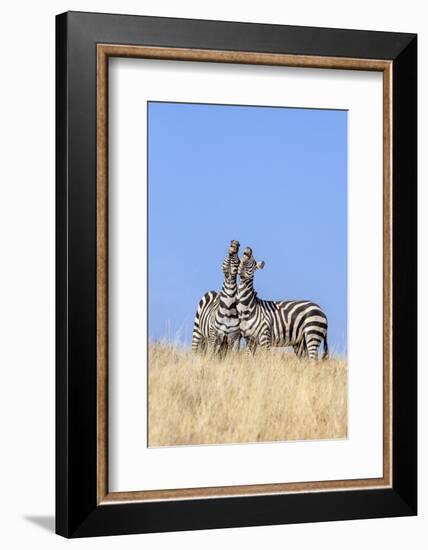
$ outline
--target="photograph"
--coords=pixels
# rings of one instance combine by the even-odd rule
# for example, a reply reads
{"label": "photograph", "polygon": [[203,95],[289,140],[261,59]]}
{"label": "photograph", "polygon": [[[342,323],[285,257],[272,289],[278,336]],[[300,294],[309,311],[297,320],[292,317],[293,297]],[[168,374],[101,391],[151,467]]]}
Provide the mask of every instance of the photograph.
{"label": "photograph", "polygon": [[148,415],[147,438],[149,447],[346,439],[348,434],[348,340],[348,110],[259,105],[240,105],[149,101],[147,105],[148,213]]}

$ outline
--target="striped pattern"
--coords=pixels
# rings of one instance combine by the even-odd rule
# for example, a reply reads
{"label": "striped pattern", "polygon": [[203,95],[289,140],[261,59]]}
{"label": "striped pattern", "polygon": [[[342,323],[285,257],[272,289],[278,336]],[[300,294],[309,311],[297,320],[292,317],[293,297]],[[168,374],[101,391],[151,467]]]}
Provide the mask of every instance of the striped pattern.
{"label": "striped pattern", "polygon": [[209,291],[204,294],[199,302],[194,322],[194,325],[192,337],[192,352],[207,351],[210,337],[213,333],[215,316],[219,303],[219,293],[215,291]]}
{"label": "striped pattern", "polygon": [[280,347],[292,346],[297,356],[317,359],[320,346],[324,342],[324,351],[323,358],[328,358],[327,334],[328,324],[326,316],[318,305],[310,301],[268,301],[258,299],[253,286],[254,272],[264,267],[264,262],[258,264],[253,257],[251,249],[245,249],[239,268],[240,283],[238,289],[238,311],[240,322],[241,335],[246,339],[248,348],[253,351],[259,346],[268,349],[275,346]]}
{"label": "striped pattern", "polygon": [[237,276],[240,261],[237,254],[228,254],[222,264],[222,270],[224,274],[224,280],[221,292],[209,291],[200,300],[195,318],[192,339],[192,351],[207,351],[215,353],[239,349],[240,336],[239,319],[237,309]]}

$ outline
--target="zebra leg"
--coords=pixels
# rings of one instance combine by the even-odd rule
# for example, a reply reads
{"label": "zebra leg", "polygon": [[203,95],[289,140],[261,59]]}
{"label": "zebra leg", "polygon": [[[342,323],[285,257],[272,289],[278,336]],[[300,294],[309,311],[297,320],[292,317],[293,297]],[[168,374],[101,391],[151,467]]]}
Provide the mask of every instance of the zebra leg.
{"label": "zebra leg", "polygon": [[233,353],[239,352],[240,348],[240,341],[241,337],[239,333],[238,335],[234,335],[229,338],[228,341],[228,352],[235,352]]}
{"label": "zebra leg", "polygon": [[224,337],[222,338],[224,339],[217,339],[215,353],[219,355],[222,360],[227,354],[229,350],[229,342],[228,338]]}
{"label": "zebra leg", "polygon": [[299,343],[294,345],[293,348],[295,355],[300,359],[301,359],[307,356],[306,344],[304,338],[302,338]]}
{"label": "zebra leg", "polygon": [[318,337],[313,334],[307,332],[304,337],[308,354],[309,359],[312,361],[318,361],[318,352],[321,342],[322,341],[318,339]]}
{"label": "zebra leg", "polygon": [[195,325],[193,330],[192,337],[192,341],[191,346],[192,352],[196,353],[203,350],[203,338],[198,326]]}
{"label": "zebra leg", "polygon": [[247,356],[252,355],[254,355],[257,348],[257,345],[255,341],[249,338],[245,338],[246,341],[246,345],[245,352]]}
{"label": "zebra leg", "polygon": [[261,348],[265,350],[269,350],[271,347],[271,335],[269,330],[267,330],[263,332],[260,337],[260,344]]}
{"label": "zebra leg", "polygon": [[235,352],[239,352],[241,348],[241,335],[239,334],[236,339],[234,343],[234,350]]}
{"label": "zebra leg", "polygon": [[220,357],[224,357],[228,350],[228,341],[227,337],[223,334],[216,331],[215,327],[211,327],[209,332],[208,345],[208,352],[213,355],[219,355]]}
{"label": "zebra leg", "polygon": [[327,338],[327,334],[325,334],[324,339],[324,350],[322,358],[324,360],[328,360],[329,358],[329,352]]}
{"label": "zebra leg", "polygon": [[209,354],[214,355],[218,350],[219,349],[217,335],[214,329],[211,327],[209,330],[208,344],[207,349]]}

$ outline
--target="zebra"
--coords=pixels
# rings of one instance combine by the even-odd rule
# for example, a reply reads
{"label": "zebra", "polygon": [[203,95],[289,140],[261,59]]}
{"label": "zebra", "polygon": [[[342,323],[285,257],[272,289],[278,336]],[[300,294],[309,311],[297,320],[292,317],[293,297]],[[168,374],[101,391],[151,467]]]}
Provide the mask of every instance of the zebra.
{"label": "zebra", "polygon": [[292,346],[295,353],[298,357],[307,357],[311,359],[318,359],[318,351],[322,341],[324,344],[323,360],[328,358],[327,330],[328,326],[327,317],[318,305],[310,301],[268,301],[259,299],[253,287],[253,280],[256,269],[264,269],[264,261],[258,262],[254,259],[251,247],[247,247],[244,251],[240,262],[239,271],[240,282],[238,287],[237,306],[240,323],[241,335],[246,339],[248,350],[254,352],[257,346],[267,349],[274,347],[285,347]]}
{"label": "zebra", "polygon": [[222,270],[224,274],[222,292],[210,291],[204,294],[199,303],[195,318],[192,339],[192,351],[207,351],[214,353],[229,351],[239,349],[240,339],[239,319],[236,307],[237,285],[237,277],[240,260],[238,254],[240,244],[236,240],[232,240],[229,247],[228,253],[222,264]]}

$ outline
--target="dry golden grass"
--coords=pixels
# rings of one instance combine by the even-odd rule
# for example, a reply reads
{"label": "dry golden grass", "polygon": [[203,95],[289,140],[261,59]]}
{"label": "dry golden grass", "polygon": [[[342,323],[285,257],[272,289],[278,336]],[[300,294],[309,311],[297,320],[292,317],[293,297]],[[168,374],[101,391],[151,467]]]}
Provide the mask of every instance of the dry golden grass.
{"label": "dry golden grass", "polygon": [[332,359],[314,364],[283,351],[258,352],[251,357],[242,352],[230,355],[223,360],[193,354],[188,350],[171,345],[151,344],[149,351],[149,445],[153,447],[179,445],[213,444],[343,438],[347,436],[347,365],[345,359]]}

